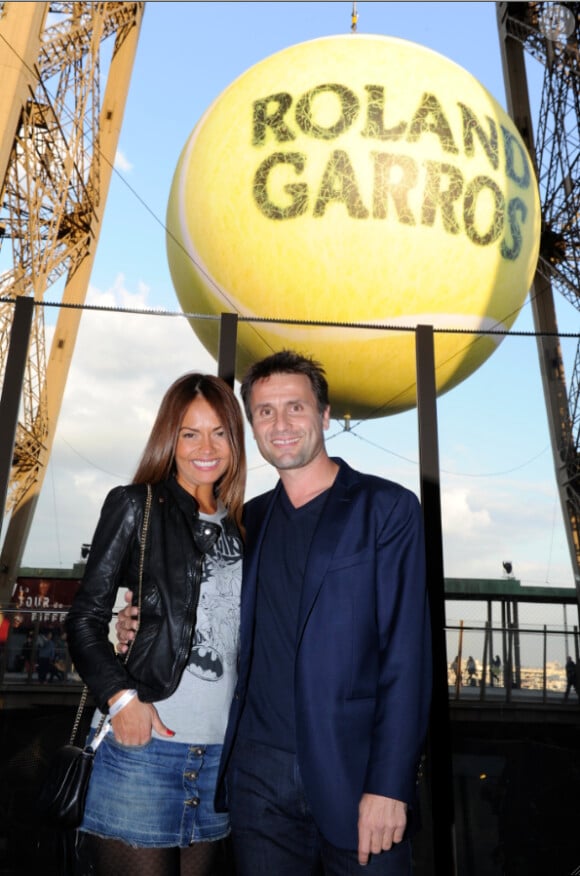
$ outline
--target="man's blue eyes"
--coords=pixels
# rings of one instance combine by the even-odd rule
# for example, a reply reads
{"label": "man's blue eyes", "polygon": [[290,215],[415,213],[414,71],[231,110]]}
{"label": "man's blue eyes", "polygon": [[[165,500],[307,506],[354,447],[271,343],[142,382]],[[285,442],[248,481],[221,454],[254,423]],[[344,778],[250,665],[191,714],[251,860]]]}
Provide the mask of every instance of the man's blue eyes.
{"label": "man's blue eyes", "polygon": [[[274,415],[274,412],[270,409],[261,409],[258,414],[259,417],[270,417]],[[303,409],[301,405],[296,405],[287,409],[288,413],[302,413]]]}

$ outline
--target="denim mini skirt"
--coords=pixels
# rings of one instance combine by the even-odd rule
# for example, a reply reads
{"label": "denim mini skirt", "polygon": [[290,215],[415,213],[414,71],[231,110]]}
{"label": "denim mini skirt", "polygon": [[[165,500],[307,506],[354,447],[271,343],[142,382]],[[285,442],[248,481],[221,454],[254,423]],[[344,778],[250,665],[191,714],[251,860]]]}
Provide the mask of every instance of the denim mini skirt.
{"label": "denim mini skirt", "polygon": [[137,847],[186,847],[195,842],[221,839],[229,834],[229,815],[214,810],[214,796],[222,745],[192,745],[165,741],[155,738],[143,746],[124,746],[115,740],[113,733],[109,731],[96,751],[87,797],[83,821],[79,829],[102,837],[119,839]]}

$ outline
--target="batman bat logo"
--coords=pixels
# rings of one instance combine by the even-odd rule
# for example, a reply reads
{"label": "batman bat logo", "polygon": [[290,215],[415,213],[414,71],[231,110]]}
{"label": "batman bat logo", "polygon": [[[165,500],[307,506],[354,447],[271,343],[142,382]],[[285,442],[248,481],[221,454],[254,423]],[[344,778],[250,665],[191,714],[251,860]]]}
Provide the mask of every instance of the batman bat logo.
{"label": "batman bat logo", "polygon": [[194,675],[206,681],[217,681],[222,678],[224,671],[222,658],[216,650],[206,644],[198,644],[192,650],[188,667],[188,671]]}

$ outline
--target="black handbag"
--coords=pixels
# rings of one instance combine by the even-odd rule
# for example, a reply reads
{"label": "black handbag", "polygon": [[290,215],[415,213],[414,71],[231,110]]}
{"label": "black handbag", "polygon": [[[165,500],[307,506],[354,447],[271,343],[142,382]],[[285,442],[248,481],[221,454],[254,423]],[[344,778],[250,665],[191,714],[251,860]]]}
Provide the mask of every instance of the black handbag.
{"label": "black handbag", "polygon": [[[107,715],[103,715],[92,742],[84,748],[74,744],[81,718],[88,694],[88,688],[84,686],[73,726],[69,743],[60,747],[52,757],[43,786],[37,799],[37,810],[40,816],[49,823],[64,829],[75,829],[82,823],[86,798],[96,749],[106,732]],[[140,607],[145,548],[152,497],[151,487],[147,484],[147,497],[144,512],[140,551],[138,603]],[[133,639],[125,656],[127,660],[135,639]]]}
{"label": "black handbag", "polygon": [[37,809],[42,818],[55,826],[66,829],[78,827],[82,821],[85,803],[94,757],[94,750],[89,746],[82,748],[70,743],[60,747],[52,758],[45,781],[37,801]]}

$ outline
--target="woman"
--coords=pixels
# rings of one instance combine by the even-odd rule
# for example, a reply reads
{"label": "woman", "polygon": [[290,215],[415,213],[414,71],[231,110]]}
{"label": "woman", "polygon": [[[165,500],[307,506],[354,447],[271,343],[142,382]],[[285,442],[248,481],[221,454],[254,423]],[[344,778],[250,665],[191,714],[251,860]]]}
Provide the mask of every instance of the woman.
{"label": "woman", "polygon": [[[113,489],[106,498],[92,544],[83,580],[65,624],[71,657],[102,712],[109,713],[112,728],[97,749],[81,831],[81,858],[91,862],[88,871],[96,876],[205,876],[210,873],[219,840],[230,832],[227,816],[213,809],[216,775],[236,671],[242,545],[240,533],[245,478],[244,427],[240,407],[230,387],[218,377],[193,373],[179,378],[165,394],[132,484]],[[138,599],[140,543],[147,486],[152,485],[152,502],[146,541],[139,629],[126,662],[116,655],[109,639],[109,625],[119,586],[130,588]]]}

